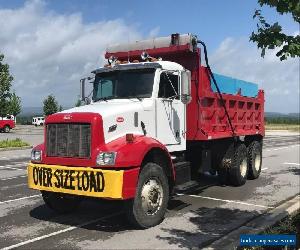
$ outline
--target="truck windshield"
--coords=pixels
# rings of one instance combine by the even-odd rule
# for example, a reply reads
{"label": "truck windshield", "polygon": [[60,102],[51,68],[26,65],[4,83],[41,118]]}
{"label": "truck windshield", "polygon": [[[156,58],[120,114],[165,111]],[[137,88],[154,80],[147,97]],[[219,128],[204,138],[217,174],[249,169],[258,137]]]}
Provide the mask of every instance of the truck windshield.
{"label": "truck windshield", "polygon": [[155,69],[140,69],[138,70],[118,71],[114,71],[110,72],[100,73],[96,75],[94,84],[93,93],[93,101],[112,99],[137,98],[147,98],[151,97],[153,88],[154,79],[154,75]]}

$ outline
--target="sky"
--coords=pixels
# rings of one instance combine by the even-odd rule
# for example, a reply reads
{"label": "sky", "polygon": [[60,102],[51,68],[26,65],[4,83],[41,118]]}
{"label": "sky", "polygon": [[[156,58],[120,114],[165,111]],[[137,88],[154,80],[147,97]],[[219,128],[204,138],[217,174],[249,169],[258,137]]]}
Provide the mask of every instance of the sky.
{"label": "sky", "polygon": [[[113,1],[99,0],[82,1],[78,0],[30,0],[26,1],[14,0],[0,0],[0,53],[5,54],[5,62],[9,64],[11,73],[14,77],[12,87],[21,98],[23,107],[41,107],[43,99],[49,94],[53,94],[62,106],[69,107],[74,105],[79,94],[79,79],[88,75],[94,69],[102,66],[105,61],[103,55],[108,45],[160,36],[165,36],[175,33],[194,33],[207,44],[210,63],[214,72],[258,83],[260,88],[265,89],[265,110],[271,112],[280,112],[284,113],[299,112],[299,59],[292,58],[282,62],[275,56],[276,51],[268,51],[264,59],[260,57],[260,53],[255,44],[249,41],[249,35],[256,30],[256,22],[252,17],[255,9],[259,7],[256,0],[241,1],[237,0],[191,0],[187,1],[171,0],[159,1],[117,0]],[[290,15],[278,15],[274,9],[266,7],[261,10],[268,22],[279,22],[286,33],[294,35],[299,33],[299,26],[292,19]]]}

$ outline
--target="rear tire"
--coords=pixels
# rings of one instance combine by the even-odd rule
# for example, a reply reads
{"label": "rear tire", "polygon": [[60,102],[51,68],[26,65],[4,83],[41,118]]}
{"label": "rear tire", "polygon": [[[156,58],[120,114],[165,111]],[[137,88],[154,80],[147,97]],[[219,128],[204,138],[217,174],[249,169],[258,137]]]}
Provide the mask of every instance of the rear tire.
{"label": "rear tire", "polygon": [[229,142],[224,148],[218,149],[221,151],[216,155],[215,159],[216,157],[215,161],[217,162],[218,170],[217,168],[218,178],[221,185],[226,185],[230,184],[229,181],[229,169],[230,169],[233,156],[234,152],[234,142]]}
{"label": "rear tire", "polygon": [[136,191],[136,195],[134,199],[125,202],[125,209],[127,217],[131,224],[139,228],[143,228],[143,229],[155,226],[162,222],[166,211],[169,198],[169,191],[168,180],[166,175],[163,169],[158,165],[154,163],[147,163],[142,169],[140,173],[137,187]]}
{"label": "rear tire", "polygon": [[10,127],[7,125],[3,127],[5,128],[3,129],[5,133],[9,133],[10,131]]}
{"label": "rear tire", "polygon": [[248,157],[248,179],[257,179],[259,176],[261,171],[262,161],[262,148],[261,143],[257,141],[254,141],[249,144],[248,149],[247,155]]}
{"label": "rear tire", "polygon": [[79,197],[77,197],[60,193],[41,191],[43,199],[46,205],[50,208],[58,213],[63,214],[70,213],[76,211],[79,206],[81,201]]}
{"label": "rear tire", "polygon": [[248,172],[247,159],[247,148],[244,144],[240,143],[239,143],[235,146],[233,156],[231,160],[231,165],[229,169],[229,179],[231,184],[235,186],[240,186],[244,185],[247,179]]}

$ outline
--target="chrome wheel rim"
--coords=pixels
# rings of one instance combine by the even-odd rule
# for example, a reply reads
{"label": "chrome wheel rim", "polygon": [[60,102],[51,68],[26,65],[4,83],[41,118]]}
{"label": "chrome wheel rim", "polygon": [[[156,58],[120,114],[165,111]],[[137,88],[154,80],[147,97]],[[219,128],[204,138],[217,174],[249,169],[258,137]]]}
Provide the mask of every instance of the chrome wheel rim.
{"label": "chrome wheel rim", "polygon": [[142,208],[145,214],[150,215],[154,215],[158,212],[162,205],[163,195],[163,191],[161,183],[158,180],[154,179],[148,179],[144,184],[142,188],[141,194],[142,202]]}
{"label": "chrome wheel rim", "polygon": [[243,160],[240,165],[240,172],[242,177],[245,178],[247,171],[247,159],[246,158],[244,159]]}
{"label": "chrome wheel rim", "polygon": [[261,164],[261,155],[259,154],[258,153],[255,157],[254,166],[256,171],[259,171]]}

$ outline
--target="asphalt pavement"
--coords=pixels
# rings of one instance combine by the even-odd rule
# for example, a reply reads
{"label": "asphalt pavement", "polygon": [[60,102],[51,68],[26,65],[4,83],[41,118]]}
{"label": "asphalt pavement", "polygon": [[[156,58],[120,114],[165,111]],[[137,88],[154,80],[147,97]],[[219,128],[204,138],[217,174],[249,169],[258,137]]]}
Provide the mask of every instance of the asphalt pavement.
{"label": "asphalt pavement", "polygon": [[[158,226],[145,230],[136,230],[129,225],[122,211],[122,204],[118,202],[111,202],[95,199],[91,199],[84,201],[76,213],[67,215],[59,215],[47,208],[44,204],[39,192],[27,188],[26,167],[29,158],[30,150],[0,151],[0,248],[9,249],[17,248],[24,249],[97,249],[101,248],[108,249],[118,248],[123,249],[147,249],[202,248],[209,247],[212,243],[266,211],[275,207],[298,194],[300,189],[300,172],[299,153],[300,135],[293,133],[272,132],[267,134],[264,143],[262,172],[259,179],[247,181],[243,187],[220,186],[216,177],[207,175],[201,178],[199,187],[185,194],[179,193],[170,200],[165,220]],[[10,135],[31,138],[32,143],[39,143],[43,138],[42,129],[36,128],[34,136],[29,136],[31,132],[17,131]]]}

